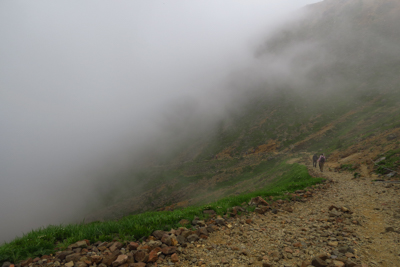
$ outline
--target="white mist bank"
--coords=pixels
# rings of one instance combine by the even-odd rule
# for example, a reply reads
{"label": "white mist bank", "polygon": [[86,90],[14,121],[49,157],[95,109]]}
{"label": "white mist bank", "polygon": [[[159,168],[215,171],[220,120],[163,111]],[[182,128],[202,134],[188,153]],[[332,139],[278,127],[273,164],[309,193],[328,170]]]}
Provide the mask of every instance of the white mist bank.
{"label": "white mist bank", "polygon": [[[281,1],[92,1],[0,1],[0,106],[0,208],[1,220],[0,241],[8,241],[33,229],[46,225],[80,221],[88,208],[96,204],[98,193],[95,185],[105,182],[87,174],[100,163],[110,158],[110,170],[129,163],[127,157],[118,157],[120,151],[138,151],[162,132],[166,123],[179,123],[186,109],[167,113],[182,99],[192,101],[188,113],[203,114],[204,118],[217,118],[224,115],[224,107],[231,99],[224,89],[229,72],[252,65],[254,48],[278,23],[291,17],[294,11],[306,4],[317,2],[309,0]],[[177,118],[169,116],[177,112]]]}

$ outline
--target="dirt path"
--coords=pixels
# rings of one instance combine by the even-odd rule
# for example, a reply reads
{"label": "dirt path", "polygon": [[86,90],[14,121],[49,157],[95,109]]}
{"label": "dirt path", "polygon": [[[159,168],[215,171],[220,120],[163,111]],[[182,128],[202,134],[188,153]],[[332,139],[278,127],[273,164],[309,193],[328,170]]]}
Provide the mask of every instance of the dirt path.
{"label": "dirt path", "polygon": [[[333,181],[312,192],[313,196],[304,202],[286,203],[277,204],[277,214],[269,212],[263,215],[253,213],[243,216],[228,219],[227,224],[218,231],[210,234],[208,239],[190,245],[181,252],[181,266],[307,266],[314,260],[312,266],[389,266],[400,267],[400,231],[399,227],[400,217],[399,195],[400,191],[400,184],[392,184],[373,182],[371,178],[354,179],[352,174],[326,171],[321,175]],[[320,172],[309,165],[310,172],[321,176]],[[303,161],[310,162],[307,156]],[[325,168],[329,171],[329,162]],[[308,193],[298,192],[303,196]],[[318,258],[321,254],[326,255]],[[293,209],[292,213],[289,204]]]}

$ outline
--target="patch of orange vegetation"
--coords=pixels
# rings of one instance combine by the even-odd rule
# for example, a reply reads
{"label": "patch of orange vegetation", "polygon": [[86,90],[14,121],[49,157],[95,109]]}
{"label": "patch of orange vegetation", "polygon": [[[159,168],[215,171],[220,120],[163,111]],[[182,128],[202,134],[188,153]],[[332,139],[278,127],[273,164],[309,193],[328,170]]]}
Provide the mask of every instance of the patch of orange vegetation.
{"label": "patch of orange vegetation", "polygon": [[279,142],[275,140],[270,139],[267,144],[263,144],[255,148],[255,153],[275,152],[278,146],[279,146]]}
{"label": "patch of orange vegetation", "polygon": [[231,158],[231,152],[232,148],[228,148],[226,149],[221,152],[217,154],[218,159],[229,158]]}
{"label": "patch of orange vegetation", "polygon": [[175,203],[169,206],[164,207],[159,209],[159,211],[172,211],[178,208],[181,208],[189,206],[189,201],[187,200],[183,201],[180,202],[176,203]]}

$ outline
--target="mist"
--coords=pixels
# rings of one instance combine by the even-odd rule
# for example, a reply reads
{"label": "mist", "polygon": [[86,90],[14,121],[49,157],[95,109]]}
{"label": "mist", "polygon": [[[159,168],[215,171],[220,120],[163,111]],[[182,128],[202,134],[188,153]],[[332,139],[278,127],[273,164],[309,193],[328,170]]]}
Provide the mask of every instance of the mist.
{"label": "mist", "polygon": [[293,17],[294,12],[303,6],[317,1],[308,0],[272,1],[80,1],[4,1],[0,2],[0,104],[0,211],[1,217],[0,242],[7,241],[37,228],[49,225],[82,221],[86,213],[96,206],[100,195],[112,184],[117,182],[111,173],[143,160],[143,152],[164,153],[181,139],[193,132],[205,132],[211,129],[216,121],[226,116],[227,108],[246,93],[228,90],[229,79],[236,70],[253,68],[256,61],[254,51],[259,44],[277,25]]}

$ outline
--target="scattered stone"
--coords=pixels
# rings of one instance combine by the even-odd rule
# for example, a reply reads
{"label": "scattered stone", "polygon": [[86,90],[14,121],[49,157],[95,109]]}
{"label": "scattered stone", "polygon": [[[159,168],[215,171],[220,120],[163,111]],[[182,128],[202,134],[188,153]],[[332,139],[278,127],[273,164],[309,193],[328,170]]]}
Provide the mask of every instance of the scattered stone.
{"label": "scattered stone", "polygon": [[127,262],[128,258],[128,256],[126,255],[119,255],[116,260],[112,263],[112,266],[114,267],[122,265]]}
{"label": "scattered stone", "polygon": [[177,254],[175,253],[171,255],[171,261],[174,263],[179,262],[179,258]]}

